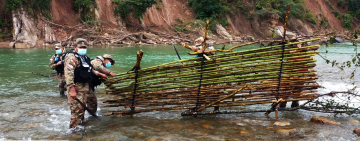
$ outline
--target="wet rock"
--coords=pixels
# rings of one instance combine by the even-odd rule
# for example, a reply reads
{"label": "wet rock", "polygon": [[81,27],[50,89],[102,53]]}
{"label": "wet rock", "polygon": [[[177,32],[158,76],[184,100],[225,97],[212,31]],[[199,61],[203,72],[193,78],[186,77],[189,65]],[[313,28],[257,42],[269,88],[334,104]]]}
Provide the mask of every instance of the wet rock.
{"label": "wet rock", "polygon": [[247,41],[254,42],[255,41],[254,37],[253,37],[249,35],[247,35],[246,38]]}
{"label": "wet rock", "polygon": [[360,136],[360,128],[357,128],[353,130],[353,133],[358,134],[356,135]]}
{"label": "wet rock", "polygon": [[[282,39],[284,30],[283,26],[278,26],[277,29],[273,29],[275,30],[275,34],[277,34],[276,38],[277,37],[281,37]],[[287,30],[286,33],[286,35],[284,35],[288,38],[286,39],[291,39],[291,38],[296,36],[296,34],[292,32]]]}
{"label": "wet rock", "polygon": [[249,132],[245,130],[241,130],[240,133],[242,135],[249,135]]}
{"label": "wet rock", "polygon": [[10,122],[18,118],[22,115],[23,115],[24,112],[19,110],[16,110],[16,111],[8,113],[3,115],[2,117],[5,121],[9,121]]}
{"label": "wet rock", "polygon": [[342,123],[332,120],[328,119],[324,117],[312,117],[310,121],[313,122],[321,123],[326,124],[340,125]]}
{"label": "wet rock", "polygon": [[359,124],[359,120],[353,119],[348,119],[348,122],[352,124]]}
{"label": "wet rock", "polygon": [[47,137],[47,139],[52,140],[56,138],[56,136],[55,135],[51,135]]}
{"label": "wet rock", "polygon": [[212,127],[210,125],[204,124],[201,126],[206,129],[210,129]]}
{"label": "wet rock", "polygon": [[283,121],[277,121],[273,124],[276,126],[288,126],[291,124],[289,122]]}
{"label": "wet rock", "polygon": [[9,45],[9,47],[14,48],[15,47],[15,43],[14,42],[10,42]]}
{"label": "wet rock", "polygon": [[240,37],[236,37],[235,36],[234,41],[238,42],[242,42],[242,38]]}
{"label": "wet rock", "polygon": [[78,140],[82,139],[82,135],[78,135],[74,134],[75,135],[70,135],[69,138],[71,140]]}
{"label": "wet rock", "polygon": [[19,49],[23,49],[30,48],[30,46],[26,43],[15,43],[15,48]]}
{"label": "wet rock", "polygon": [[150,137],[146,140],[149,141],[157,141],[160,140],[156,137]]}
{"label": "wet rock", "polygon": [[35,21],[29,13],[22,7],[20,8],[12,11],[13,23],[13,30],[14,28],[13,35],[13,40],[15,40],[15,48],[27,48],[34,47],[36,44],[37,39],[38,41],[38,35],[39,31],[37,29],[36,25],[34,21]]}
{"label": "wet rock", "polygon": [[216,24],[215,29],[216,33],[218,33],[222,38],[230,40],[230,41],[233,40],[232,37],[226,30],[222,25],[218,24]]}
{"label": "wet rock", "polygon": [[276,129],[275,132],[277,134],[284,137],[296,134],[297,133],[297,129],[293,128],[278,128],[280,129]]}
{"label": "wet rock", "polygon": [[247,126],[247,124],[245,123],[237,123],[235,124],[241,127]]}
{"label": "wet rock", "polygon": [[343,41],[340,37],[336,37],[334,43],[342,43]]}
{"label": "wet rock", "polygon": [[2,129],[0,130],[5,133],[11,131],[11,128],[6,127]]}

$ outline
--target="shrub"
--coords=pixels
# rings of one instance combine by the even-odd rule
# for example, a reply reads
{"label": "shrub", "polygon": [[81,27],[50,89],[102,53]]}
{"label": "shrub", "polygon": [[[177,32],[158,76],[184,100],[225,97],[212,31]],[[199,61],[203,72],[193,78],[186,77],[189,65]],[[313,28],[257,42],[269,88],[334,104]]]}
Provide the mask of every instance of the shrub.
{"label": "shrub", "polygon": [[343,27],[346,29],[352,29],[352,25],[353,19],[351,15],[349,14],[344,14],[343,17]]}
{"label": "shrub", "polygon": [[358,19],[360,19],[360,1],[358,0],[347,0],[348,10],[349,10],[351,15],[352,15]]}
{"label": "shrub", "polygon": [[219,17],[216,15],[225,15],[229,10],[229,8],[228,8],[221,3],[221,0],[189,0],[189,5],[194,9],[196,16],[195,14],[195,18],[200,19],[208,19],[212,17]]}
{"label": "shrub", "polygon": [[336,18],[337,17],[340,16],[340,12],[338,11],[332,11],[332,12]]}
{"label": "shrub", "polygon": [[306,20],[311,23],[316,24],[316,19],[310,11],[308,11],[306,15]]}
{"label": "shrub", "polygon": [[230,24],[231,23],[227,20],[223,20],[221,23],[222,26],[226,26]]}
{"label": "shrub", "polygon": [[114,13],[119,16],[123,19],[124,19],[132,12],[139,21],[141,24],[141,19],[143,18],[143,14],[146,12],[147,8],[152,6],[153,4],[157,4],[157,1],[155,0],[146,0],[148,1],[140,0],[115,0],[112,2],[116,4],[116,5],[114,9]]}
{"label": "shrub", "polygon": [[92,9],[97,7],[95,0],[75,0],[74,3],[74,10],[80,12],[80,16],[82,20],[87,22],[93,20],[95,16],[94,10]]}
{"label": "shrub", "polygon": [[52,19],[50,12],[51,4],[52,0],[6,0],[5,3],[5,8],[8,12],[19,8],[24,5],[27,11],[31,14],[36,18],[37,18],[37,14],[40,13],[45,17],[50,20]]}

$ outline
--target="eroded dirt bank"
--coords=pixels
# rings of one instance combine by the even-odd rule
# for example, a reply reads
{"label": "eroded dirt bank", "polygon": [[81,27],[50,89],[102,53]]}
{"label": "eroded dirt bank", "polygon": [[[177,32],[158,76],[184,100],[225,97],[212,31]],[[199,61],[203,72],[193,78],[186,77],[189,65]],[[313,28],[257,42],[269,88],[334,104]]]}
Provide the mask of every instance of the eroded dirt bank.
{"label": "eroded dirt bank", "polygon": [[[52,20],[50,21],[42,17],[34,19],[22,8],[12,13],[14,28],[13,39],[2,40],[0,47],[4,48],[26,48],[47,46],[59,42],[71,45],[76,38],[81,37],[87,39],[91,45],[108,45],[113,46],[134,45],[180,44],[184,42],[191,44],[197,38],[203,36],[204,32],[204,22],[196,19],[194,12],[188,3],[188,0],[163,0],[149,8],[144,15],[141,23],[135,18],[130,16],[124,21],[113,13],[114,5],[111,0],[96,0],[97,6],[95,10],[95,21],[92,23],[88,23],[81,20],[78,13],[73,10],[73,0],[52,0],[51,9]],[[210,43],[217,44],[236,42],[243,42],[268,39],[280,39],[282,30],[283,20],[274,14],[270,14],[265,18],[254,17],[250,18],[238,11],[226,17],[230,23],[226,26],[216,25],[209,35]],[[348,33],[343,31],[342,22],[336,18],[332,12],[333,10],[329,5],[327,0],[305,0],[305,6],[319,19],[326,17],[330,25],[326,31],[339,31],[338,36],[346,37]],[[290,17],[288,24],[288,32],[287,37],[313,35],[314,33],[321,34],[318,26],[301,20]],[[347,12],[342,9],[335,6],[334,8],[342,12]],[[249,0],[243,2],[250,5],[254,4]],[[334,5],[336,5],[336,0],[329,0]],[[6,1],[0,0],[0,4]],[[0,11],[4,11],[4,8],[0,8]]]}

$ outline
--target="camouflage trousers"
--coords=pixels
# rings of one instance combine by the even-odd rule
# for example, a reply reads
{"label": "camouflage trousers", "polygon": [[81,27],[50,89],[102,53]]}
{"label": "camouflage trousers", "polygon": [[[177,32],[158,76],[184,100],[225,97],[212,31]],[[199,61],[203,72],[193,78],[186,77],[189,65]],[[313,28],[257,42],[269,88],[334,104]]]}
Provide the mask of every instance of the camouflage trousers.
{"label": "camouflage trousers", "polygon": [[86,98],[87,96],[86,104],[90,111],[93,111],[91,112],[96,113],[97,111],[97,98],[94,91],[91,90],[91,93],[87,93]]}
{"label": "camouflage trousers", "polygon": [[[71,117],[70,124],[70,128],[74,128],[75,127],[84,119],[85,111],[84,107],[82,107],[82,105],[74,99],[70,97],[69,90],[67,90],[68,94],[67,93],[68,101],[69,105],[70,103]],[[75,88],[77,95],[76,97],[83,103],[85,103],[87,100],[87,96],[88,94],[93,92],[89,89],[89,84],[85,83],[86,84],[80,83],[76,83],[75,86]]]}
{"label": "camouflage trousers", "polygon": [[58,82],[58,86],[60,91],[60,95],[65,96],[66,86],[66,82],[64,78],[64,75],[59,75],[57,76]]}

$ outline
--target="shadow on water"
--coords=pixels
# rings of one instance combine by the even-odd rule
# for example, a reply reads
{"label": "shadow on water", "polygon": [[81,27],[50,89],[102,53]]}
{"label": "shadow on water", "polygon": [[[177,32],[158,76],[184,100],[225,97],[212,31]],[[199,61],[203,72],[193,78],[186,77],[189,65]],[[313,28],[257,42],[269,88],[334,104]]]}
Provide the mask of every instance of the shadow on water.
{"label": "shadow on water", "polygon": [[[0,140],[98,140],[198,140],[354,140],[358,137],[352,133],[353,129],[359,127],[359,123],[348,121],[352,118],[359,120],[359,118],[346,116],[334,117],[330,114],[318,113],[300,110],[291,112],[279,112],[279,120],[291,123],[285,127],[275,126],[274,112],[268,118],[262,113],[215,115],[191,117],[180,117],[181,110],[165,112],[153,112],[137,114],[133,116],[111,117],[102,117],[102,123],[86,113],[85,122],[81,124],[77,130],[73,132],[68,130],[70,113],[66,98],[59,96],[56,80],[31,74],[31,72],[46,74],[54,73],[48,67],[49,58],[55,52],[51,49],[44,49],[38,48],[21,50],[5,49],[0,49],[0,97],[0,107],[0,132]],[[132,68],[136,60],[136,50],[142,49],[145,53],[142,64],[142,68],[178,60],[172,46],[155,46],[151,47],[115,47],[89,48],[88,55],[92,58],[109,52],[116,59],[116,64],[109,69],[115,72],[125,72]],[[344,77],[349,74],[337,75],[339,70],[330,66],[317,56],[317,69],[319,76],[319,83],[325,87],[320,92],[327,92],[331,90],[341,90],[350,87],[349,83],[343,81],[339,83],[339,77]],[[104,86],[102,85],[96,91],[99,102],[98,114],[102,115],[111,110],[123,108],[105,108],[101,107],[103,101],[112,96],[104,95]],[[323,116],[342,122],[341,126],[325,125],[309,122],[312,116]],[[330,55],[336,58],[347,58],[346,54],[337,53],[339,50],[343,52],[351,52],[353,48],[335,47],[329,48]],[[228,108],[229,110],[260,109],[270,109],[270,104]],[[186,49],[178,46],[177,48],[182,58],[191,58]],[[283,133],[284,130],[291,130],[290,134]],[[325,52],[322,47],[321,52]]]}

